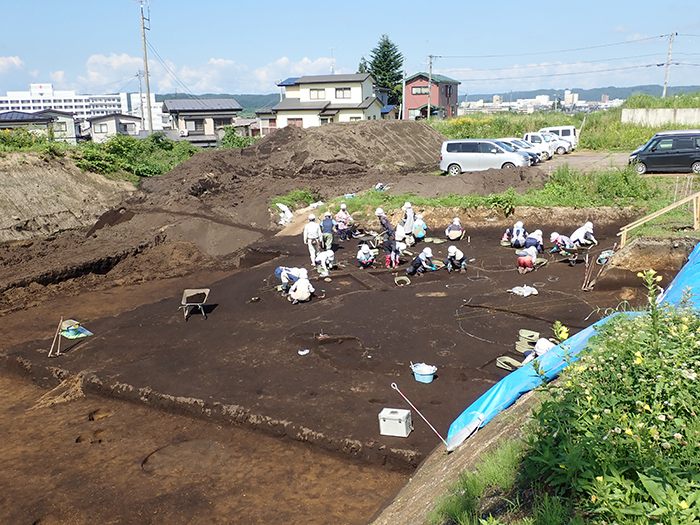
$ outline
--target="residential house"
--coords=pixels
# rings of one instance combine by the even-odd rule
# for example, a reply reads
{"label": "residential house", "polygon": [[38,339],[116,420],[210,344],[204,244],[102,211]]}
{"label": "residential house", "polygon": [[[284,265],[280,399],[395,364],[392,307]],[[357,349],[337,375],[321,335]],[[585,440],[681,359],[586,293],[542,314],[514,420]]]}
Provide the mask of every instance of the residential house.
{"label": "residential house", "polygon": [[197,98],[195,99],[171,99],[163,101],[163,113],[168,115],[170,129],[176,130],[181,138],[201,147],[217,146],[217,129],[234,125],[237,114],[243,109],[234,98],[213,99]]}
{"label": "residential house", "polygon": [[348,122],[364,120],[381,120],[381,109],[383,105],[375,92],[374,79],[370,74],[344,74],[335,75],[305,76],[286,80],[277,85],[284,89],[284,97],[278,104],[271,108],[276,118],[275,123],[276,127],[296,126],[306,128],[334,122]]}
{"label": "residential house", "polygon": [[118,134],[127,135],[138,137],[141,131],[142,122],[140,117],[131,116],[117,113],[90,118],[86,121],[89,125],[88,133],[92,141],[98,143],[106,142],[111,137]]}
{"label": "residential house", "polygon": [[[457,99],[459,82],[443,75],[433,74],[430,77],[427,73],[419,72],[407,78],[405,82],[406,87],[405,98],[405,108],[404,119],[427,118],[429,104],[431,118],[449,118],[457,116]],[[432,86],[428,88],[430,79]]]}
{"label": "residential house", "polygon": [[63,141],[73,145],[77,144],[76,124],[73,113],[69,112],[52,109],[46,109],[35,113],[35,114],[54,118],[54,120],[51,126],[53,133],[53,139],[57,141]]}
{"label": "residential house", "polygon": [[50,116],[18,111],[8,111],[0,113],[0,129],[26,128],[31,132],[45,135],[52,126],[55,119]]}
{"label": "residential house", "polygon": [[260,108],[256,113],[256,116],[260,123],[260,132],[261,136],[265,136],[275,130],[277,126],[276,121],[276,116],[271,107]]}
{"label": "residential house", "polygon": [[396,105],[386,105],[381,109],[381,113],[382,119],[389,120],[393,120],[398,119],[398,109]]}

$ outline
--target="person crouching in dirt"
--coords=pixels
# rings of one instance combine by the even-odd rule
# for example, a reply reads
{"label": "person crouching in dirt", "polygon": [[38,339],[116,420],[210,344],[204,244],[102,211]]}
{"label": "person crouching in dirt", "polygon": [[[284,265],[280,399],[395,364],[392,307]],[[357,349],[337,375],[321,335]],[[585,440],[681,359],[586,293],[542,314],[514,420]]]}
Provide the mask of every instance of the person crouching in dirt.
{"label": "person crouching in dirt", "polygon": [[276,277],[281,280],[282,286],[282,291],[283,295],[288,295],[290,287],[297,281],[301,274],[302,268],[296,268],[280,266],[281,267],[276,268],[275,273]]}
{"label": "person crouching in dirt", "polygon": [[536,248],[538,253],[542,253],[544,250],[543,240],[543,236],[542,231],[538,229],[528,235],[526,239],[525,238],[524,248],[529,248],[534,246]]}
{"label": "person crouching in dirt", "polygon": [[389,219],[382,208],[377,208],[375,214],[379,219],[380,224],[383,229],[382,238],[382,245],[385,255],[385,266],[395,268],[399,263],[399,255],[396,249],[395,230]]}
{"label": "person crouching in dirt", "polygon": [[537,258],[537,248],[533,246],[528,248],[527,248],[520,252],[518,252],[518,273],[523,274],[530,272],[534,270],[534,264]]}
{"label": "person crouching in dirt", "polygon": [[370,268],[374,262],[375,257],[370,248],[368,244],[362,244],[359,249],[357,255],[357,260],[360,267],[362,269]]}
{"label": "person crouching in dirt", "polygon": [[321,228],[319,224],[315,222],[316,218],[313,213],[309,215],[309,221],[306,225],[303,231],[303,241],[308,247],[312,266],[315,265],[316,253],[321,250],[322,234]]}
{"label": "person crouching in dirt", "polygon": [[335,216],[335,220],[337,224],[337,232],[339,241],[347,241],[351,240],[352,236],[351,231],[351,225],[353,221],[352,216],[347,212],[347,208],[345,203],[341,204],[339,212]]}
{"label": "person crouching in dirt", "polygon": [[451,240],[459,240],[463,238],[466,232],[465,228],[463,228],[460,222],[460,218],[455,217],[450,225],[446,228],[445,233],[446,237]]}
{"label": "person crouching in dirt", "polygon": [[444,263],[447,270],[449,272],[458,268],[460,269],[460,273],[466,273],[466,257],[464,253],[455,246],[453,245],[448,248],[447,253],[447,259],[445,259]]}
{"label": "person crouching in dirt", "polygon": [[427,226],[423,220],[423,216],[420,214],[416,214],[413,230],[414,235],[416,242],[418,242],[424,239],[426,235],[427,230]]}
{"label": "person crouching in dirt", "polygon": [[419,255],[415,257],[406,270],[407,275],[417,275],[419,276],[427,270],[435,271],[437,269],[432,260],[433,255],[432,251],[429,247],[425,247]]}
{"label": "person crouching in dirt", "polygon": [[505,244],[509,242],[511,247],[519,249],[525,247],[525,241],[528,235],[527,231],[524,228],[522,221],[517,221],[512,228],[509,228],[505,231],[501,241]]}
{"label": "person crouching in dirt", "polygon": [[597,245],[598,243],[593,234],[594,228],[592,222],[587,222],[575,231],[571,236],[571,242],[577,247],[588,247],[592,245]]}
{"label": "person crouching in dirt", "polygon": [[305,302],[310,300],[315,291],[313,286],[308,279],[308,272],[303,268],[299,277],[289,290],[289,295],[288,299],[294,304],[301,302]]}
{"label": "person crouching in dirt", "polygon": [[323,241],[322,244],[322,249],[327,250],[331,250],[332,248],[334,232],[337,226],[337,222],[331,218],[331,211],[326,211],[320,225],[321,227]]}
{"label": "person crouching in dirt", "polygon": [[329,270],[334,266],[335,262],[334,252],[331,249],[319,252],[316,257],[316,264],[321,270],[320,277],[327,277],[329,274]]}
{"label": "person crouching in dirt", "polygon": [[575,246],[569,237],[561,235],[557,232],[553,232],[550,236],[550,242],[556,245],[551,249],[550,253],[556,253],[561,251],[562,253],[567,254],[572,251],[576,248]]}

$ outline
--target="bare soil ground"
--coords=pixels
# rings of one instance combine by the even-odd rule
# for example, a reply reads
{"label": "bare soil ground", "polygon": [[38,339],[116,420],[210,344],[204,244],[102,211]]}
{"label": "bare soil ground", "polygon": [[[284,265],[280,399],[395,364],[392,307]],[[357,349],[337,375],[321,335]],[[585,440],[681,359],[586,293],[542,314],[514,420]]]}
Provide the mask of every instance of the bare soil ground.
{"label": "bare soil ground", "polygon": [[[519,210],[507,220],[494,211],[424,210],[431,235],[438,236],[454,215],[461,216],[470,236],[456,243],[471,259],[466,275],[441,271],[412,279],[411,286],[399,287],[393,281],[398,272],[379,268],[361,271],[354,264],[357,242],[340,243],[335,251],[339,266],[329,282],[313,278],[319,295],[308,304],[292,305],[275,291],[275,266],[308,266],[308,254],[299,236],[305,213],[281,231],[268,209],[269,197],[307,187],[325,197],[365,190],[382,181],[399,194],[491,193],[513,187],[520,191],[546,182],[543,169],[493,170],[450,178],[434,175],[441,136],[419,122],[366,123],[356,126],[329,126],[314,130],[280,130],[248,150],[203,152],[166,175],[146,182],[139,191],[106,213],[92,227],[0,246],[0,312],[5,330],[2,347],[4,373],[0,387],[5,421],[12,421],[13,432],[3,445],[0,493],[4,499],[0,519],[6,522],[217,522],[364,523],[441,441],[414,412],[414,430],[407,439],[379,435],[378,414],[384,407],[407,407],[390,385],[395,382],[444,435],[452,419],[507,372],[495,367],[495,357],[513,352],[519,327],[548,333],[553,321],[560,320],[576,332],[624,300],[638,304],[644,295],[636,277],[626,270],[613,270],[590,292],[581,292],[585,263],[570,265],[553,257],[544,268],[524,276],[517,273],[514,250],[498,246],[505,225],[522,218],[530,229],[569,231],[586,220],[595,220],[600,250],[612,247],[618,227],[632,218],[626,210]],[[30,411],[43,393],[9,373],[18,372],[52,388],[62,381],[87,397]],[[46,357],[60,317],[79,319],[95,336],[64,344],[60,358]],[[196,313],[186,323],[179,307],[183,288],[211,287],[206,319]],[[410,374],[410,362],[434,363],[439,370],[432,384],[417,383]],[[510,288],[525,284],[537,287],[540,295],[523,298],[507,293]],[[445,256],[448,243],[431,245],[439,260]]]}

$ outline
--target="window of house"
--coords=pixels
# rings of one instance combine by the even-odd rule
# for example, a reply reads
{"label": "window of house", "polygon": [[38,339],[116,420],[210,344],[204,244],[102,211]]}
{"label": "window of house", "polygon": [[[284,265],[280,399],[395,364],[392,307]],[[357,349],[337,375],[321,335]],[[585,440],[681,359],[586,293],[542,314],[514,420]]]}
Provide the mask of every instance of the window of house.
{"label": "window of house", "polygon": [[185,121],[185,126],[188,131],[195,132],[199,131],[200,132],[204,132],[204,123],[203,119],[194,119]]}
{"label": "window of house", "polygon": [[67,123],[65,122],[55,122],[54,125],[54,130],[59,132],[63,132],[67,131]]}
{"label": "window of house", "polygon": [[108,125],[105,123],[101,123],[103,124],[97,124],[96,127],[96,133],[107,133],[108,131]]}
{"label": "window of house", "polygon": [[452,94],[453,90],[453,86],[452,85],[448,85],[446,86],[445,87],[445,92],[447,97],[450,97]]}
{"label": "window of house", "polygon": [[230,126],[231,124],[231,120],[230,118],[228,119],[214,119],[214,126],[217,128],[221,127]]}
{"label": "window of house", "polygon": [[412,94],[415,95],[427,95],[429,92],[428,86],[415,86],[413,87],[412,88]]}
{"label": "window of house", "polygon": [[321,88],[311,88],[310,91],[310,99],[315,100],[321,100],[325,99],[325,89]]}
{"label": "window of house", "polygon": [[301,118],[288,118],[287,120],[288,126],[303,128],[303,119]]}
{"label": "window of house", "polygon": [[345,88],[336,88],[335,93],[335,98],[338,99],[350,99],[351,97],[351,88],[347,87],[343,87]]}
{"label": "window of house", "polygon": [[134,123],[122,123],[121,126],[122,126],[122,130],[126,132],[134,132],[136,128],[136,127]]}
{"label": "window of house", "polygon": [[361,117],[350,117],[349,121],[352,122],[356,121],[360,121],[361,119]]}

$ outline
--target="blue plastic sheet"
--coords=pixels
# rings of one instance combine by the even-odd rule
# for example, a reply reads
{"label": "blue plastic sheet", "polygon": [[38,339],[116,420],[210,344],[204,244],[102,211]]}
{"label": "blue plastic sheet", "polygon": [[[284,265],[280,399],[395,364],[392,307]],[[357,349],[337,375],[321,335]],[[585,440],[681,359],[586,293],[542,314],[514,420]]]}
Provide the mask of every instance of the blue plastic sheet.
{"label": "blue plastic sheet", "polygon": [[[451,425],[447,437],[447,451],[454,450],[475,431],[488,423],[499,413],[511,405],[523,394],[539,386],[543,381],[535,371],[532,361],[506,376],[467,408]],[[571,337],[561,344],[553,348],[537,359],[540,369],[545,373],[547,381],[552,380],[570,363],[578,359],[578,354],[586,347],[591,336],[595,335],[598,329],[616,315],[638,315],[638,313],[617,313],[599,321]],[[700,291],[700,243],[691,253],[687,262],[662,295],[659,296],[659,302],[666,302],[670,304],[678,304],[687,288]],[[696,308],[700,308],[700,296],[696,294],[690,298]]]}

